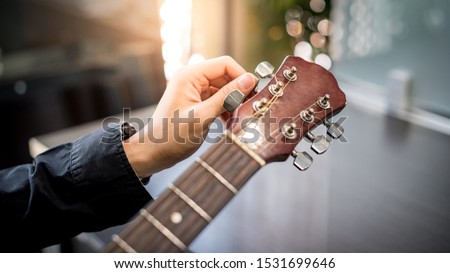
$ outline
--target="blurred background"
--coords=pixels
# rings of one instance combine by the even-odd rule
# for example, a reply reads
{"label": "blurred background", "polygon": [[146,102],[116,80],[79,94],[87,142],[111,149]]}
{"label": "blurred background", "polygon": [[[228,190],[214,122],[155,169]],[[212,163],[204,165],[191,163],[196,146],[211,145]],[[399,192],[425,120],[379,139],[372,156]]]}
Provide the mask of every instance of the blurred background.
{"label": "blurred background", "polygon": [[[449,81],[450,5],[448,0],[415,1],[399,0],[154,0],[2,0],[0,4],[0,110],[3,117],[3,131],[0,143],[0,168],[31,162],[28,140],[32,137],[48,134],[58,137],[58,131],[121,112],[123,108],[140,109],[157,103],[174,71],[183,65],[222,55],[230,55],[251,72],[260,61],[269,61],[277,68],[286,55],[296,55],[330,69],[347,95],[349,105],[335,118],[345,129],[344,138],[334,142],[328,152],[315,158],[308,172],[298,172],[291,161],[271,164],[258,172],[238,195],[191,245],[193,252],[450,252],[450,100]],[[123,226],[95,233],[85,233],[64,244],[44,251],[97,251],[108,241],[112,233],[120,231]],[[192,157],[174,167],[153,176],[148,189],[155,197],[193,162]],[[301,143],[297,149],[309,149],[308,143]],[[316,128],[315,133],[325,133],[325,128]],[[208,148],[206,143],[198,153]]]}

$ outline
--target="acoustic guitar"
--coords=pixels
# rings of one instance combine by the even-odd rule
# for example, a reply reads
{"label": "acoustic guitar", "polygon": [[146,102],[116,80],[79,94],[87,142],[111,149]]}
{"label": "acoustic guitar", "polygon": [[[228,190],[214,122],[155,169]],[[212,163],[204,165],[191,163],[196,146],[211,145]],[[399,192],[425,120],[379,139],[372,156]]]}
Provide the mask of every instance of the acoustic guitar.
{"label": "acoustic guitar", "polygon": [[[112,240],[102,251],[107,252],[186,252],[189,245],[239,191],[253,174],[270,162],[286,160],[291,154],[294,158],[294,165],[301,170],[306,170],[314,159],[306,152],[298,152],[294,150],[299,141],[304,138],[311,142],[311,148],[315,153],[320,154],[326,151],[330,145],[331,139],[340,137],[343,133],[341,125],[330,122],[330,118],[342,110],[346,103],[345,95],[340,89],[335,78],[330,72],[318,65],[293,56],[287,56],[277,71],[273,73],[273,66],[265,62],[257,66],[256,73],[260,78],[253,93],[244,103],[234,110],[231,117],[226,124],[227,128],[220,140],[196,160],[194,164],[172,184],[168,188],[165,192],[149,205],[141,210],[132,222],[119,235],[113,235]],[[328,136],[314,136],[310,131],[320,124],[326,125]]]}

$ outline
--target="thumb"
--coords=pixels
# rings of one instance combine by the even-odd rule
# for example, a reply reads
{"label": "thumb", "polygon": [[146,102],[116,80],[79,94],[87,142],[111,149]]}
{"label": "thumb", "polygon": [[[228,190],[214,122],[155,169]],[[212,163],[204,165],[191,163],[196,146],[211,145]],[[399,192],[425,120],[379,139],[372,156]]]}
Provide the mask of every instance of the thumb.
{"label": "thumb", "polygon": [[224,86],[212,96],[206,100],[200,103],[198,108],[203,118],[205,119],[217,117],[226,110],[222,107],[226,97],[233,91],[237,89],[241,92],[246,96],[252,91],[256,83],[256,78],[253,74],[249,73],[245,73]]}

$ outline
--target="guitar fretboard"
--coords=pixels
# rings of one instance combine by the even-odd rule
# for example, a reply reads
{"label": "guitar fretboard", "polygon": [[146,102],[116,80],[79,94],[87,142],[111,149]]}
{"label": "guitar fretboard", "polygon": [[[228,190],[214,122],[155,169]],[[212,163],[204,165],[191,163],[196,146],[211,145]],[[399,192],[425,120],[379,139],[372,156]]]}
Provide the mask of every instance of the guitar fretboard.
{"label": "guitar fretboard", "polygon": [[224,137],[204,154],[173,184],[160,197],[147,207],[142,209],[137,217],[118,235],[113,235],[113,241],[102,251],[107,252],[182,252],[187,251],[188,246],[207,225],[242,187],[246,182],[261,166],[259,162],[240,145],[232,142],[229,137]]}

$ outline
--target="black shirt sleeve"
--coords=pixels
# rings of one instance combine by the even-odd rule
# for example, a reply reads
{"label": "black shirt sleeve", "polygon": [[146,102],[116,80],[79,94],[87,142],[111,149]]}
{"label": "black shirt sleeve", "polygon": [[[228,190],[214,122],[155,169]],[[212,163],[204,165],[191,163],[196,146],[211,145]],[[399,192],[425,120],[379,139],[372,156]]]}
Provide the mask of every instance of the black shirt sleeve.
{"label": "black shirt sleeve", "polygon": [[126,157],[121,140],[120,124],[116,124],[106,130],[100,129],[85,136],[72,143],[61,145],[37,156],[32,164],[22,165],[0,171],[0,251],[16,252],[35,251],[47,246],[58,243],[85,231],[97,231],[112,226],[125,223],[142,207],[152,199],[133,170]]}

